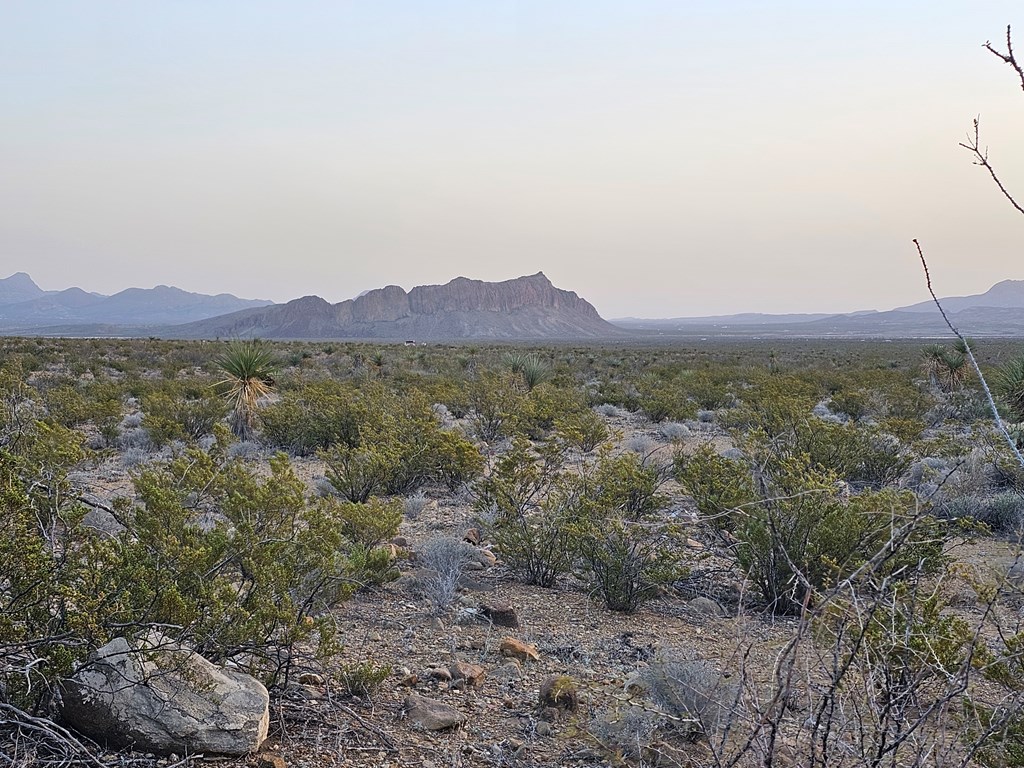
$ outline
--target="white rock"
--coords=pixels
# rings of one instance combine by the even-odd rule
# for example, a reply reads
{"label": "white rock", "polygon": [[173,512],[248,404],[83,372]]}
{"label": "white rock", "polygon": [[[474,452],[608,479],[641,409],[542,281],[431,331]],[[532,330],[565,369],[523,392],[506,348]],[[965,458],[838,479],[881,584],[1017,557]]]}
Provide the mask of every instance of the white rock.
{"label": "white rock", "polygon": [[118,747],[130,746],[143,752],[190,754],[198,753],[239,755],[256,751],[267,736],[269,721],[269,696],[265,687],[250,675],[217,666],[197,654],[155,633],[144,642],[132,644],[121,636],[96,651],[92,660],[62,684],[62,713],[65,720],[76,729],[97,740]]}

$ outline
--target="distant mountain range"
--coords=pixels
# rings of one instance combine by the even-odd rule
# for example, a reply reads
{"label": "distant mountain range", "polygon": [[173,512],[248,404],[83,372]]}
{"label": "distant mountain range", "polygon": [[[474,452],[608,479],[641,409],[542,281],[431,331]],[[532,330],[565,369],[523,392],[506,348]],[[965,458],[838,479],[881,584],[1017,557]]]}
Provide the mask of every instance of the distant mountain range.
{"label": "distant mountain range", "polygon": [[[842,314],[768,314],[746,313],[731,315],[661,319],[624,318],[611,320],[614,324],[626,330],[647,335],[693,337],[791,337],[883,338],[948,336],[949,331],[933,301],[929,300],[888,311],[868,310]],[[966,335],[1024,337],[1024,280],[1004,280],[982,294],[939,299],[949,318]]]}
{"label": "distant mountain range", "polygon": [[68,326],[97,324],[139,326],[168,326],[197,321],[244,309],[271,305],[270,301],[241,299],[229,294],[209,295],[188,292],[177,288],[161,285],[150,289],[130,288],[110,296],[87,292],[75,286],[61,291],[44,291],[26,273],[20,272],[0,281],[0,330],[8,332],[24,329],[40,329],[54,325]]}
{"label": "distant mountain range", "polygon": [[[20,272],[0,281],[0,333],[13,335],[86,336],[156,336],[174,338],[363,339],[438,341],[468,339],[491,340],[524,340],[729,337],[745,338],[816,337],[856,338],[943,337],[949,332],[933,302],[927,301],[889,311],[868,311],[840,314],[744,314],[664,319],[627,318],[606,322],[593,306],[573,292],[554,287],[543,273],[495,283],[459,277],[443,285],[418,286],[408,291],[393,285],[363,293],[353,299],[334,304],[312,295],[281,304],[223,294],[210,296],[161,285],[151,289],[130,288],[108,297],[74,287],[59,291],[43,291],[27,274]],[[1024,280],[1005,280],[982,294],[941,299],[950,318],[965,334],[977,336],[1024,336]]]}
{"label": "distant mountain range", "polygon": [[227,295],[207,296],[164,286],[148,289],[131,288],[108,297],[74,289],[44,292],[23,272],[0,281],[0,333],[23,335],[102,336],[157,336],[175,338],[355,339],[432,340],[486,339],[490,340],[612,338],[628,334],[602,319],[594,307],[575,293],[555,288],[543,273],[492,283],[459,277],[443,285],[419,286],[408,292],[395,285],[365,292],[356,298],[334,304],[314,295],[279,304]]}

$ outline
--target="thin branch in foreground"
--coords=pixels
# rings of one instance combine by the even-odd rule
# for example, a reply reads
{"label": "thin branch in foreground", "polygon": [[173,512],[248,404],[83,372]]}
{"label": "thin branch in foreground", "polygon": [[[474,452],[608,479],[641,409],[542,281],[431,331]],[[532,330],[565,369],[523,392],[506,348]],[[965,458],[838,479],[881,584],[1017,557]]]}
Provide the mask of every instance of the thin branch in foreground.
{"label": "thin branch in foreground", "polygon": [[975,118],[973,122],[973,137],[969,134],[966,142],[960,142],[960,146],[970,151],[974,156],[974,164],[986,169],[1002,194],[1020,214],[1024,214],[1024,208],[1015,199],[999,178],[989,161],[987,147],[983,151],[980,144],[979,130],[980,118]]}
{"label": "thin branch in foreground", "polygon": [[1022,89],[1024,89],[1024,69],[1017,61],[1012,47],[1011,26],[1007,24],[1006,33],[1006,39],[1007,51],[1004,53],[998,50],[988,41],[984,44],[984,48],[1010,66],[1015,70],[1020,80]]}
{"label": "thin branch in foreground", "polygon": [[986,380],[975,357],[968,341],[950,320],[940,302],[933,288],[929,269],[919,241],[915,237],[914,241],[925,275],[928,290],[944,321],[951,331],[962,343],[972,367],[981,385],[998,430],[1012,451],[1019,464],[1024,468],[1024,457],[1006,427],[1000,415]]}

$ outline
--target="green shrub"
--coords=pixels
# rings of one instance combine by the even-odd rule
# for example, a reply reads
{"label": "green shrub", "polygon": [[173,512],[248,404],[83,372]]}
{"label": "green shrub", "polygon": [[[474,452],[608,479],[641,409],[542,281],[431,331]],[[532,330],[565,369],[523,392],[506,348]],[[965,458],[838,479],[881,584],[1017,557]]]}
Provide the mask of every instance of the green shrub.
{"label": "green shrub", "polygon": [[509,371],[520,379],[527,391],[531,391],[540,384],[548,380],[551,376],[551,366],[535,354],[531,354],[519,352],[510,352],[505,357],[504,362]]}
{"label": "green shrub", "polygon": [[355,411],[358,415],[357,437],[354,443],[339,443],[319,453],[329,468],[325,475],[340,495],[352,501],[364,502],[373,494],[405,495],[430,482],[443,482],[452,488],[475,477],[482,469],[483,461],[477,448],[458,432],[442,429],[427,397],[416,390],[400,395],[380,387],[369,387],[360,392]]}
{"label": "green shrub", "polygon": [[356,406],[357,390],[349,385],[327,380],[308,383],[294,391],[284,392],[278,402],[269,405],[261,410],[264,439],[272,445],[302,456],[309,455],[339,443],[351,446],[357,444],[360,416]]}
{"label": "green shrub", "polygon": [[565,478],[574,541],[582,566],[582,575],[609,610],[631,613],[686,573],[680,564],[678,528],[660,516],[668,500],[659,491],[660,474],[633,453],[618,456],[603,455],[591,470]]}
{"label": "green shrub", "polygon": [[352,502],[366,503],[372,495],[384,492],[400,461],[400,456],[390,446],[370,445],[363,447],[355,447],[339,444],[318,454],[326,465],[325,477],[338,495]]}
{"label": "green shrub", "polygon": [[690,400],[684,388],[675,381],[648,375],[638,380],[637,385],[639,406],[653,422],[660,422],[665,420],[680,421],[691,420],[696,417],[698,406],[694,401]]}
{"label": "green shrub", "polygon": [[692,496],[703,519],[720,530],[732,530],[743,515],[743,508],[758,498],[755,490],[751,468],[748,462],[719,455],[711,444],[703,443],[690,456],[679,451],[674,460],[675,478]]}
{"label": "green shrub", "polygon": [[525,396],[515,385],[514,379],[491,372],[483,371],[467,384],[467,405],[469,409],[469,419],[477,436],[488,443],[512,435],[518,430],[525,406]]}
{"label": "green shrub", "polygon": [[747,432],[741,438],[783,456],[805,456],[811,465],[824,472],[830,472],[849,482],[881,487],[898,479],[910,464],[911,458],[896,439],[877,430],[865,428],[852,423],[839,424],[812,417],[806,399],[785,395],[759,399],[757,405],[744,408],[737,414]]}
{"label": "green shrub", "polygon": [[761,503],[746,508],[742,519],[737,521],[734,533],[740,542],[736,554],[740,565],[760,591],[772,612],[797,614],[816,591],[850,575],[871,557],[890,548],[882,574],[914,573],[920,563],[926,572],[934,572],[943,562],[942,548],[943,538],[934,523],[916,516],[916,500],[913,494],[889,489],[849,495],[838,485],[836,475],[827,474],[795,457],[775,459],[767,470]]}
{"label": "green shrub", "polygon": [[993,389],[998,396],[1006,411],[1008,421],[1015,423],[1024,423],[1024,356],[1020,356],[1006,363],[998,369],[992,377]]}
{"label": "green shrub", "polygon": [[564,461],[564,447],[552,441],[535,451],[527,440],[521,437],[515,439],[511,448],[497,462],[491,473],[478,481],[475,487],[477,512],[489,522],[490,536],[506,562],[527,583],[547,587],[553,586],[559,577],[569,571],[572,561],[566,504],[556,491]]}
{"label": "green shrub", "polygon": [[530,391],[523,405],[517,427],[532,439],[538,440],[547,438],[554,429],[558,420],[584,413],[588,410],[583,395],[576,391],[558,387],[550,383],[546,383],[537,387]]}
{"label": "green shrub", "polygon": [[582,452],[588,453],[610,438],[610,432],[604,419],[592,410],[588,409],[555,418],[554,426],[558,437]]}
{"label": "green shrub", "polygon": [[325,513],[337,519],[344,537],[354,544],[370,549],[396,536],[403,516],[402,501],[398,499],[385,500],[377,498],[370,498],[364,503],[357,503],[328,497],[320,502]]}
{"label": "green shrub", "polygon": [[391,665],[378,665],[371,661],[360,662],[362,663],[343,664],[336,670],[335,675],[341,687],[341,691],[346,695],[354,697],[365,697],[376,693],[392,673]]}
{"label": "green shrub", "polygon": [[383,573],[380,554],[368,556],[349,541],[342,521],[328,503],[308,504],[303,482],[297,478],[284,455],[272,457],[268,474],[257,473],[239,461],[227,459],[225,428],[217,427],[218,442],[208,453],[193,447],[166,463],[149,466],[134,477],[135,500],[121,499],[114,510],[128,528],[120,536],[103,538],[80,524],[84,510],[66,484],[66,471],[82,459],[81,436],[60,426],[38,423],[22,439],[18,454],[0,453],[0,648],[33,670],[32,693],[15,682],[25,677],[17,664],[0,671],[0,684],[19,704],[35,709],[45,706],[54,681],[67,674],[74,663],[107,640],[155,624],[214,661],[233,660],[238,666],[271,682],[291,664],[300,643],[327,655],[337,650],[334,622],[327,619],[327,609],[350,593],[354,584]]}
{"label": "green shrub", "polygon": [[171,392],[164,390],[158,390],[143,395],[141,402],[143,413],[142,426],[147,430],[154,445],[160,447],[173,440],[196,440],[205,435],[212,433],[215,424],[222,420],[227,414],[226,404],[214,396],[191,396]]}

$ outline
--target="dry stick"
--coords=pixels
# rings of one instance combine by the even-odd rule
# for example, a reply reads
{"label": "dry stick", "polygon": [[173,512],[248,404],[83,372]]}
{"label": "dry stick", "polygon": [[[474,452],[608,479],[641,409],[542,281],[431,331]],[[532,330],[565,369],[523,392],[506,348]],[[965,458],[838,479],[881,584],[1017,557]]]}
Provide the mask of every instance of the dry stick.
{"label": "dry stick", "polygon": [[1005,54],[994,48],[990,42],[986,42],[983,47],[999,58],[1014,69],[1018,76],[1021,82],[1022,89],[1024,89],[1024,69],[1017,61],[1012,47],[1011,26],[1007,25],[1006,33],[1007,51]]}
{"label": "dry stick", "polygon": [[974,156],[974,164],[986,169],[1002,194],[1019,213],[1024,214],[1024,208],[1015,199],[999,178],[989,161],[987,147],[983,152],[980,145],[979,129],[980,118],[976,117],[973,122],[973,139],[969,133],[967,142],[960,142],[960,146],[970,151]]}
{"label": "dry stick", "polygon": [[946,314],[932,286],[929,269],[918,240],[915,237],[914,242],[925,273],[928,290],[943,319],[952,332],[963,344],[972,367],[980,382],[998,430],[1010,448],[1020,465],[1024,468],[1024,457],[1018,448],[1015,441],[1008,431],[1000,415],[988,385],[982,373],[968,341],[952,323]]}
{"label": "dry stick", "polygon": [[0,726],[23,728],[39,735],[42,740],[50,742],[52,748],[59,748],[65,751],[68,762],[73,761],[87,764],[100,768],[105,768],[104,764],[79,740],[67,730],[49,719],[35,717],[17,707],[0,701]]}

